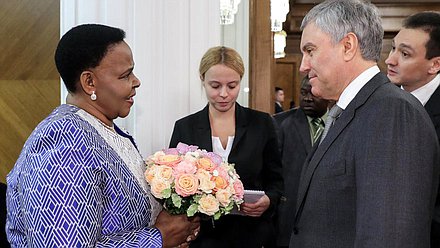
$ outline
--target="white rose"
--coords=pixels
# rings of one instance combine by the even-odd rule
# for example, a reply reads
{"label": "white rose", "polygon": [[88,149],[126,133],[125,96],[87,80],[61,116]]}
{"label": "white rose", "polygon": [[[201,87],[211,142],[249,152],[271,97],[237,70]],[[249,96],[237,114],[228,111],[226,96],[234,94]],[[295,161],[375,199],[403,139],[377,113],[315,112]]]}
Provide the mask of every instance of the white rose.
{"label": "white rose", "polygon": [[199,170],[196,175],[198,178],[200,183],[199,185],[199,189],[204,192],[207,193],[211,193],[215,186],[215,182],[211,180],[211,176],[209,172],[204,170]]}
{"label": "white rose", "polygon": [[170,188],[170,184],[168,181],[161,178],[154,178],[151,183],[151,192],[153,195],[154,196],[159,199],[163,199],[163,193],[162,195],[163,190],[168,189]]}
{"label": "white rose", "polygon": [[203,195],[199,201],[199,205],[198,209],[200,212],[205,214],[209,216],[213,216],[218,210],[219,212],[219,203],[217,199],[214,196],[210,195]]}

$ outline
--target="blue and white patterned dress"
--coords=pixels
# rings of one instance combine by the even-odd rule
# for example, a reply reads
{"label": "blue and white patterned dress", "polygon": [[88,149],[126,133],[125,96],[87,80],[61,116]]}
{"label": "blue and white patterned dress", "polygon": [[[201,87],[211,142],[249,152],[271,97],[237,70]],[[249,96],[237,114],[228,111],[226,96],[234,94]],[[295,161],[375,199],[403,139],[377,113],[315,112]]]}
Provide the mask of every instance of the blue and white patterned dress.
{"label": "blue and white patterned dress", "polygon": [[162,247],[161,235],[158,229],[152,227],[161,209],[160,205],[151,195],[148,186],[143,178],[145,167],[141,156],[137,150],[131,137],[116,128],[106,126],[97,119],[83,110],[71,105],[61,105],[39,124],[25,144],[18,160],[8,176],[7,205],[8,209],[6,230],[9,241],[13,247]]}

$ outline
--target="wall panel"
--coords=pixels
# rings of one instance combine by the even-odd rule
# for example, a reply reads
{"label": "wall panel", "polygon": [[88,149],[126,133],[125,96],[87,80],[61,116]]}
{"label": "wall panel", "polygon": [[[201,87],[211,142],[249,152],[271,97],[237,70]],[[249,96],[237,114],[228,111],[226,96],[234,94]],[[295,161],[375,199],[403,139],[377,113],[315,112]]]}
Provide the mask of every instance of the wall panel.
{"label": "wall panel", "polygon": [[12,168],[19,155],[25,141],[37,124],[51,112],[59,103],[59,81],[53,59],[54,52],[59,36],[59,0],[42,0],[36,1],[16,0],[12,1],[0,0],[0,38],[0,89],[0,181],[4,182],[7,174]]}

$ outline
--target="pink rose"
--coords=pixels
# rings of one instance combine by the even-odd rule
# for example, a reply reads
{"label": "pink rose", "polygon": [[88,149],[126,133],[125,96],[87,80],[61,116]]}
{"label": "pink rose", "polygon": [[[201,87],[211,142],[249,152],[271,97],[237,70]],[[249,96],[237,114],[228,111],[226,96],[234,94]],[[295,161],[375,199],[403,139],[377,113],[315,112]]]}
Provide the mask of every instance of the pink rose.
{"label": "pink rose", "polygon": [[216,170],[218,174],[215,174],[216,177],[217,175],[226,179],[229,179],[230,177],[228,173],[228,168],[223,166],[220,166],[215,169]]}
{"label": "pink rose", "polygon": [[231,199],[230,199],[232,195],[230,191],[227,189],[221,189],[216,192],[216,198],[219,202],[221,206],[225,207],[229,205],[231,201]]}
{"label": "pink rose", "polygon": [[197,191],[199,184],[198,180],[196,176],[192,174],[182,174],[178,176],[177,175],[175,182],[175,189],[177,194],[183,197],[186,197],[195,194]]}
{"label": "pink rose", "polygon": [[244,187],[241,181],[242,180],[237,180],[235,181],[234,181],[233,185],[235,193],[235,197],[238,199],[243,199],[244,191]]}
{"label": "pink rose", "polygon": [[182,174],[195,174],[197,171],[197,167],[192,163],[188,161],[184,160],[180,162],[174,167],[174,173],[172,173],[176,176]]}

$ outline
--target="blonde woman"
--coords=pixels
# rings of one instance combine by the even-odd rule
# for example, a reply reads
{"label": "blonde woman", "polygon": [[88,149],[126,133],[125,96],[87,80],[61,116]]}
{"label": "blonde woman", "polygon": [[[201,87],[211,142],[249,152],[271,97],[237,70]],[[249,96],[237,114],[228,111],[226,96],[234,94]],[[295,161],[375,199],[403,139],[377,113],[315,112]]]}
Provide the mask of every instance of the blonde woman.
{"label": "blonde woman", "polygon": [[201,59],[199,70],[200,76],[208,101],[207,107],[176,122],[169,147],[175,147],[180,142],[198,146],[203,149],[215,152],[221,155],[223,159],[235,164],[236,169],[243,182],[245,189],[265,191],[265,194],[255,203],[243,203],[241,207],[242,215],[230,215],[222,217],[219,221],[202,221],[200,235],[190,246],[195,247],[259,247],[271,245],[274,237],[272,218],[274,207],[277,203],[283,187],[280,156],[278,150],[277,139],[272,120],[269,114],[242,107],[236,102],[240,89],[240,82],[244,73],[244,66],[240,55],[233,49],[222,46],[217,46],[209,49]]}

